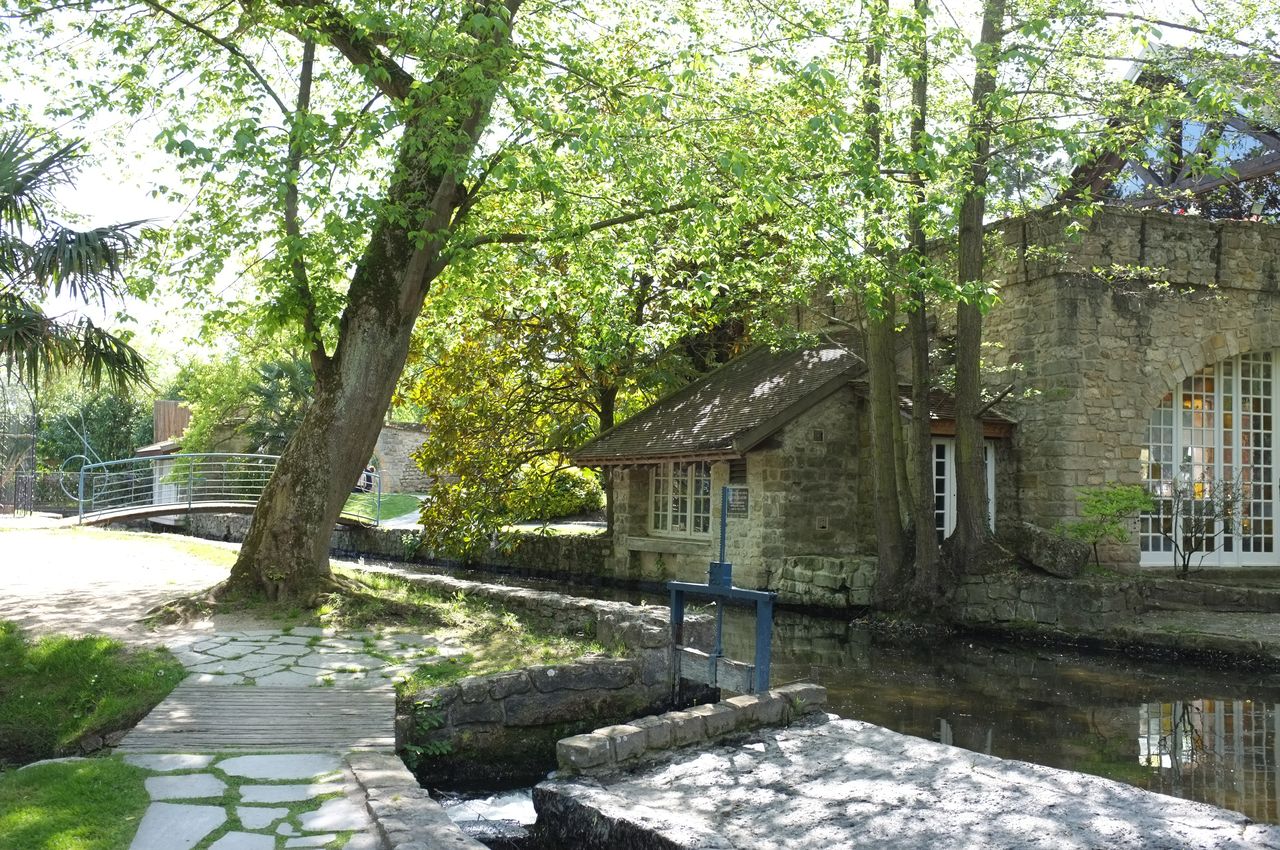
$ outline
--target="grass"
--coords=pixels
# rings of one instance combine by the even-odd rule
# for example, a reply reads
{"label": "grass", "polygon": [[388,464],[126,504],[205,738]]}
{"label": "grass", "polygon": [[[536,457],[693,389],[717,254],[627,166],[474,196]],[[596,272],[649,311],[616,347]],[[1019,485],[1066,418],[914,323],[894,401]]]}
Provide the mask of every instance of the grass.
{"label": "grass", "polygon": [[599,645],[584,638],[554,634],[480,600],[460,594],[445,596],[395,576],[335,568],[335,573],[353,590],[331,595],[316,611],[316,624],[346,630],[393,628],[428,633],[466,650],[456,655],[442,655],[422,664],[402,687],[402,692],[444,684],[468,676],[501,672],[533,664],[565,663],[588,653],[604,651]]}
{"label": "grass", "polygon": [[100,637],[51,636],[32,641],[12,623],[0,621],[0,763],[20,764],[73,751],[80,739],[130,727],[168,694],[185,675],[182,666],[165,650],[130,650],[117,640]]}
{"label": "grass", "polygon": [[[417,512],[420,506],[420,498],[411,494],[393,493],[395,494],[383,494],[381,498],[381,519],[389,519]],[[342,513],[363,516],[374,516],[377,509],[377,494],[363,493],[351,493],[348,499]]]}
{"label": "grass", "polygon": [[149,800],[143,782],[148,773],[111,757],[72,762],[38,765],[24,770],[0,773],[0,850],[122,850],[128,847]]}

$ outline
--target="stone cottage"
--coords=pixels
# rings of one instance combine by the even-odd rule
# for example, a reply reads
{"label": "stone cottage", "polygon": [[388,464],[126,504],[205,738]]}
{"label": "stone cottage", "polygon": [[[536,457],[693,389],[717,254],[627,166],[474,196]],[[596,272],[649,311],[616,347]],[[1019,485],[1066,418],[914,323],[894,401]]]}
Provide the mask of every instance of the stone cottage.
{"label": "stone cottage", "polygon": [[[874,536],[868,504],[873,497],[866,459],[869,446],[863,361],[846,342],[836,341],[787,353],[757,348],[662,400],[578,450],[573,457],[579,465],[607,468],[614,487],[613,548],[606,567],[614,576],[647,581],[705,579],[708,562],[718,558],[722,510],[722,488],[729,487],[725,526],[726,558],[734,564],[736,585],[784,590],[788,600],[833,607],[867,604],[875,567]],[[949,399],[937,393],[933,405],[937,528],[942,535],[954,526],[953,416]],[[1007,509],[999,494],[1012,492],[1007,471],[1011,423],[994,411],[987,418],[989,492],[996,494],[989,508],[995,517]]]}

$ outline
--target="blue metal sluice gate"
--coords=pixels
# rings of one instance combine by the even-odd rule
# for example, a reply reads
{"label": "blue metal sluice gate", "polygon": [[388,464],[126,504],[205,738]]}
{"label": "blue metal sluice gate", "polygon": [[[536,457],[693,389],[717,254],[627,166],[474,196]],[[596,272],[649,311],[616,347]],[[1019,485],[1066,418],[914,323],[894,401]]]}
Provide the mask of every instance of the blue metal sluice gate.
{"label": "blue metal sluice gate", "polygon": [[[673,695],[678,701],[681,678],[745,694],[762,692],[769,688],[773,615],[777,593],[734,587],[732,581],[732,564],[726,560],[727,520],[730,487],[722,487],[721,500],[719,560],[710,562],[707,583],[671,581],[666,583],[670,596],[670,617],[673,681]],[[754,664],[749,664],[725,658],[723,636],[725,604],[755,605],[755,643]],[[714,642],[710,654],[684,645],[684,622],[686,597],[710,598],[716,605]]]}

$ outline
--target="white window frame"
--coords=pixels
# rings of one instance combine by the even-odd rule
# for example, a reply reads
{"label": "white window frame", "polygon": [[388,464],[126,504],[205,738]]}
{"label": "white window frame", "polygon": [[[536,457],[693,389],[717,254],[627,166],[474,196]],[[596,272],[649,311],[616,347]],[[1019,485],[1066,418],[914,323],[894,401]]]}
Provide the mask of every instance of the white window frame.
{"label": "white window frame", "polygon": [[681,538],[710,539],[712,526],[711,463],[706,461],[670,461],[654,465],[650,470],[647,513],[649,531],[655,535]]}
{"label": "white window frame", "polygon": [[[932,441],[931,469],[934,470],[935,528],[937,515],[941,513],[944,519],[944,527],[939,530],[943,539],[953,533],[956,525],[956,482],[955,439],[951,437],[935,437]],[[995,473],[995,443],[987,439],[984,443],[984,455],[986,476],[988,526],[994,531],[996,514]],[[944,466],[944,486],[942,510],[937,510],[937,463],[940,449]]]}
{"label": "white window frame", "polygon": [[[1245,482],[1234,522],[1215,536],[1211,550],[1194,554],[1190,567],[1262,567],[1280,564],[1280,486],[1280,464],[1273,453],[1280,442],[1280,366],[1276,352],[1267,350],[1231,357],[1200,369],[1179,383],[1150,414],[1146,440],[1140,454],[1143,483],[1157,500],[1158,511],[1139,517],[1137,536],[1142,567],[1173,567],[1175,558],[1172,544],[1158,534],[1155,527],[1169,521],[1161,516],[1172,499],[1171,488],[1194,486],[1198,480]],[[1263,523],[1261,533],[1253,523]]]}

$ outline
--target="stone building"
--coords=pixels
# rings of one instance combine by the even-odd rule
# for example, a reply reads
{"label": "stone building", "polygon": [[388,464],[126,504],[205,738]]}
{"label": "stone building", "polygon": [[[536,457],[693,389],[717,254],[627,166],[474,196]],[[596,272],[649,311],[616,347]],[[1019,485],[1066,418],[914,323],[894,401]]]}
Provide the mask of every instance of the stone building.
{"label": "stone building", "polygon": [[1014,418],[1015,498],[1024,519],[1047,527],[1079,515],[1079,490],[1111,483],[1144,484],[1158,499],[1158,511],[1140,519],[1132,542],[1112,547],[1106,555],[1115,564],[1172,567],[1174,539],[1185,545],[1189,529],[1174,529],[1173,498],[1179,489],[1190,498],[1187,510],[1210,510],[1214,490],[1233,489],[1232,517],[1208,530],[1193,566],[1280,567],[1276,519],[1279,469],[1276,463],[1277,351],[1280,347],[1280,226],[1263,222],[1221,220],[1110,207],[1090,221],[1086,233],[1069,240],[1051,219],[1018,221],[1003,227],[1012,258],[985,328],[986,339],[1000,342],[991,359],[1029,392],[1007,406]]}
{"label": "stone building", "polygon": [[[725,557],[735,565],[735,585],[781,590],[788,601],[833,607],[867,604],[875,568],[875,542],[869,505],[874,496],[866,458],[869,450],[863,361],[844,342],[837,341],[788,353],[758,348],[664,399],[578,450],[573,457],[579,465],[607,467],[614,486],[613,546],[605,567],[615,577],[648,581],[705,579],[708,562],[719,558],[723,487],[729,489],[724,513]],[[949,398],[937,393],[933,404],[937,526],[942,535],[954,526],[952,440],[954,421]],[[1008,459],[1011,422],[994,412],[987,418],[989,490],[994,494],[1011,493]],[[994,516],[1012,508],[996,497],[989,506]]]}
{"label": "stone building", "polygon": [[[1020,520],[1050,529],[1079,518],[1081,492],[1111,483],[1142,484],[1157,497],[1157,511],[1138,519],[1130,541],[1103,549],[1106,560],[1118,566],[1173,567],[1174,545],[1199,545],[1195,567],[1280,567],[1280,464],[1274,453],[1280,433],[1280,226],[1263,222],[1226,221],[1111,206],[1069,239],[1057,218],[1027,218],[1002,225],[1008,260],[985,329],[993,385],[1011,381],[1020,391],[1011,395],[989,422],[991,508],[997,527]],[[727,517],[727,554],[739,585],[783,590],[789,599],[834,606],[865,603],[874,568],[862,362],[845,345],[833,344],[791,353],[751,352],[603,435],[574,455],[581,465],[608,467],[615,483],[615,524],[609,570],[617,576],[650,580],[699,578],[717,555],[721,486],[729,485],[735,499]],[[955,430],[948,397],[937,393],[934,402],[938,531],[945,534],[953,524],[951,435]],[[1175,525],[1173,494],[1181,489],[1191,503],[1180,511],[1202,510],[1228,483],[1233,490],[1232,516],[1195,532]]]}

